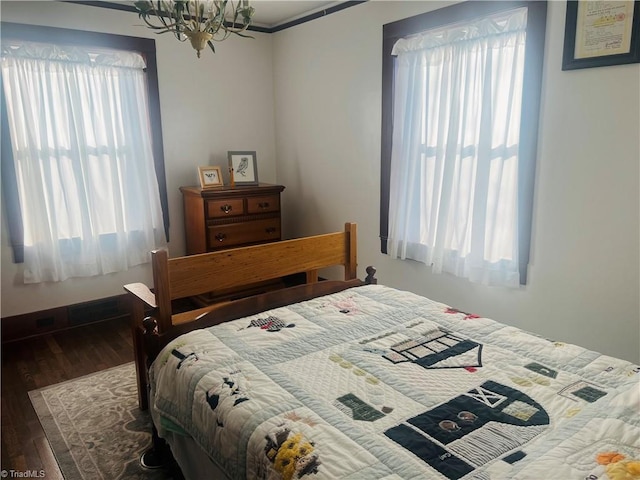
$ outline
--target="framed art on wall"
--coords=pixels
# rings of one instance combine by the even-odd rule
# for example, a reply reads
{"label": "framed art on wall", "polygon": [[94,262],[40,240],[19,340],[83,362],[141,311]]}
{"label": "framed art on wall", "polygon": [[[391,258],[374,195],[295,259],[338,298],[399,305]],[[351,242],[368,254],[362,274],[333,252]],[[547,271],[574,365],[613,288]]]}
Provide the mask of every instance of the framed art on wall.
{"label": "framed art on wall", "polygon": [[228,151],[228,159],[231,178],[233,183],[237,185],[258,185],[258,177],[256,153],[255,151]]}
{"label": "framed art on wall", "polygon": [[220,167],[218,166],[198,166],[199,173],[200,185],[203,189],[207,188],[218,187],[224,186]]}
{"label": "framed art on wall", "polygon": [[568,0],[567,6],[562,70],[567,70],[634,63],[640,62],[640,2],[627,0],[599,2],[584,0]]}

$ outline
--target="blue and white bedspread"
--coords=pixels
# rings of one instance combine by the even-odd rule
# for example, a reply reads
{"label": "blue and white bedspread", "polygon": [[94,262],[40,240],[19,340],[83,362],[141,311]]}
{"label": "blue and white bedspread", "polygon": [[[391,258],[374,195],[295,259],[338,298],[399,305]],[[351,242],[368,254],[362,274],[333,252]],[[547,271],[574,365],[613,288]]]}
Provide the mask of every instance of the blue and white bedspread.
{"label": "blue and white bedspread", "polygon": [[151,369],[154,417],[160,420],[160,429],[190,435],[232,479],[505,479],[640,479],[640,368],[628,362],[599,354],[574,345],[546,340],[509,326],[457,310],[417,295],[381,286],[364,286],[187,334],[168,345]]}

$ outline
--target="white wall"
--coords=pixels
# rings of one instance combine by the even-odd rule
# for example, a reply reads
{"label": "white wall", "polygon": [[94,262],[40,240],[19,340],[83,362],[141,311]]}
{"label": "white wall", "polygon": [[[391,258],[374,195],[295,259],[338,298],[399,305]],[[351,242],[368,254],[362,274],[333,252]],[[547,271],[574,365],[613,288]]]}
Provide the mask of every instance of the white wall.
{"label": "white wall", "polygon": [[274,59],[278,182],[288,186],[284,206],[285,235],[305,235],[341,229],[345,220],[359,223],[359,273],[362,277],[365,265],[376,265],[381,283],[417,292],[461,309],[487,316],[559,340],[573,343],[636,362],[640,361],[639,253],[640,205],[639,192],[640,64],[561,72],[566,1],[550,1],[548,14],[530,274],[527,286],[517,290],[484,287],[447,275],[434,275],[419,262],[392,260],[380,253],[379,218],[382,24],[444,6],[443,2],[395,1],[371,1],[274,35]]}
{"label": "white wall", "polygon": [[[182,44],[168,34],[159,36],[142,26],[137,14],[68,3],[33,1],[4,1],[0,4],[2,21],[69,28],[151,38],[156,40],[165,161],[171,230],[170,255],[175,256],[185,254],[182,202],[179,186],[198,184],[197,165],[221,165],[226,175],[227,150],[256,150],[260,181],[275,182],[275,152],[273,110],[272,37],[266,34],[253,34],[254,40],[232,38],[216,45],[216,54],[206,49],[199,60],[188,42]],[[120,294],[124,284],[132,282],[151,282],[150,266],[137,267],[122,273],[37,285],[23,285],[21,266],[13,263],[6,225],[5,212],[2,208],[1,263],[1,316],[5,317]]]}
{"label": "white wall", "polygon": [[[640,204],[639,194],[640,64],[561,72],[561,62],[566,1],[549,1],[549,7],[530,277],[528,286],[516,291],[482,287],[447,275],[433,275],[420,263],[391,260],[379,253],[379,184],[381,96],[381,45],[383,24],[443,6],[445,2],[371,1],[270,36],[255,33],[255,40],[231,39],[219,45],[215,56],[206,50],[199,61],[189,46],[167,36],[157,36],[140,26],[137,15],[59,2],[1,2],[2,21],[47,25],[156,38],[171,228],[171,255],[184,254],[182,203],[177,187],[196,183],[196,165],[226,165],[226,150],[257,150],[261,181],[284,183],[283,216],[285,236],[307,235],[341,229],[345,220],[358,222],[360,276],[365,265],[377,265],[381,282],[420,293],[449,304],[548,336],[639,362],[640,358],[639,256]],[[1,245],[2,317],[118,294],[125,283],[150,280],[150,270],[145,266],[120,274],[32,286],[21,285],[21,268],[12,263],[3,211]]]}

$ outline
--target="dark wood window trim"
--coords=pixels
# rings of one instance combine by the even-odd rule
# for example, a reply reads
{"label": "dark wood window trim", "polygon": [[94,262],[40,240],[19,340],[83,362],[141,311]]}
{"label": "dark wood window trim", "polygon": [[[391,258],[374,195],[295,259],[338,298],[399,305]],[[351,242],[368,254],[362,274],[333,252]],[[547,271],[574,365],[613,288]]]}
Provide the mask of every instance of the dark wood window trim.
{"label": "dark wood window trim", "polygon": [[536,164],[539,115],[546,26],[547,1],[468,1],[387,24],[383,26],[382,71],[381,177],[380,230],[381,252],[387,254],[390,178],[393,119],[393,99],[395,64],[395,58],[391,54],[394,44],[401,38],[444,25],[470,20],[502,11],[525,6],[528,7],[522,113],[520,133],[520,156],[518,186],[519,246],[520,284],[526,284],[527,266],[529,262],[531,238],[531,227],[533,211],[534,181]]}
{"label": "dark wood window trim", "polygon": [[[145,58],[148,67],[146,67],[153,153],[163,215],[163,221],[166,239],[169,240],[169,216],[164,159],[155,41],[151,39],[68,29],[1,22],[1,41],[18,40],[71,45],[102,47],[140,52]],[[13,249],[15,263],[23,263],[23,227],[12,152],[10,134],[7,123],[7,114],[4,93],[0,78],[0,94],[2,106],[2,139],[1,159],[2,171],[2,187],[9,231],[9,235]]]}

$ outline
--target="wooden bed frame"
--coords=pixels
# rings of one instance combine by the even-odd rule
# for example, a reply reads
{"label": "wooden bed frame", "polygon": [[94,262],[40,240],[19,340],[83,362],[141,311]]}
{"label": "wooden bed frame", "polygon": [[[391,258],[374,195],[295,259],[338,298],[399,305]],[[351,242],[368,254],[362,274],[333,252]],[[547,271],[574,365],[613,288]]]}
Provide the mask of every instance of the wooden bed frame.
{"label": "wooden bed frame", "polygon": [[[346,223],[344,231],[321,235],[170,259],[165,249],[152,252],[153,290],[140,282],[123,286],[129,294],[139,407],[143,410],[148,409],[147,369],[164,345],[183,333],[200,328],[204,328],[245,316],[365,284],[376,283],[374,267],[368,267],[365,282],[357,279],[357,231],[355,223]],[[173,312],[171,301],[202,295],[215,290],[234,289],[302,272],[306,273],[306,284],[282,289],[178,313]],[[344,281],[318,281],[318,269],[339,265],[344,266]]]}

